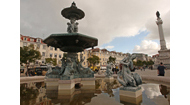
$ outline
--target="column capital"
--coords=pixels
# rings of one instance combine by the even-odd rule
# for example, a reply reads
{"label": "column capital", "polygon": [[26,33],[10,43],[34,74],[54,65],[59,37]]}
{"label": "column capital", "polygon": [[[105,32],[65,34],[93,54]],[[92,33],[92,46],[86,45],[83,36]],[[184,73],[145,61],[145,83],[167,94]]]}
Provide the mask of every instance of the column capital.
{"label": "column capital", "polygon": [[157,18],[156,24],[159,25],[159,24],[163,24],[163,22],[161,18]]}

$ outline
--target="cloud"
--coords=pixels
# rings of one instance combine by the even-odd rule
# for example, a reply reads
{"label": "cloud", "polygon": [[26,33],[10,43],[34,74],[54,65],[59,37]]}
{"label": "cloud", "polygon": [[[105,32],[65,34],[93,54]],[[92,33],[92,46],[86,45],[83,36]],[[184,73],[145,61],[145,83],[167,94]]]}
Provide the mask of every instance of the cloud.
{"label": "cloud", "polygon": [[[156,16],[155,14],[158,9],[161,13],[161,17],[164,21],[163,28],[167,37],[166,27],[164,26],[166,22],[164,19],[164,15],[170,10],[170,0],[155,0],[157,1],[149,0],[145,0],[141,1],[137,0],[121,0],[117,1],[103,0],[99,1],[95,0],[76,0],[75,2],[78,8],[82,9],[85,13],[84,19],[78,21],[79,25],[79,33],[87,35],[98,38],[98,46],[100,46],[111,41],[116,37],[129,37],[137,35],[141,31],[146,29],[150,31],[149,39],[154,39],[155,35],[157,35],[157,31],[155,29],[151,29],[151,25],[157,28],[155,22]],[[56,0],[56,2],[51,0],[20,0],[20,30],[21,34],[26,35],[31,35],[34,37],[38,37],[45,38],[54,33],[66,33],[67,25],[68,20],[61,16],[61,11],[63,8],[70,7],[72,1],[66,0]]]}
{"label": "cloud", "polygon": [[143,40],[140,45],[141,46],[137,45],[135,46],[133,50],[133,53],[144,53],[150,55],[157,54],[158,52],[159,49],[160,51],[160,45],[157,43],[153,41],[149,40]]}
{"label": "cloud", "polygon": [[160,91],[159,84],[154,84],[148,83],[150,84],[142,84],[142,91],[146,93],[144,94],[146,94],[148,98],[152,99],[156,96],[157,96],[161,95]]}
{"label": "cloud", "polygon": [[107,46],[104,48],[109,49],[111,49],[115,47],[113,46]]}

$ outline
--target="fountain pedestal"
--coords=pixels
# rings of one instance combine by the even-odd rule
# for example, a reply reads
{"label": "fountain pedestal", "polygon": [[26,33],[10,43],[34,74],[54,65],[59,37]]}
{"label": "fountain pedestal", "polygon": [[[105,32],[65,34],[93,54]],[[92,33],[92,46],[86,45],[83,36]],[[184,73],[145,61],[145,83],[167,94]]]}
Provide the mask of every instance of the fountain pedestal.
{"label": "fountain pedestal", "polygon": [[70,95],[74,92],[75,83],[74,79],[72,80],[59,80],[58,83],[58,89],[59,93],[63,94]]}
{"label": "fountain pedestal", "polygon": [[142,101],[142,91],[141,87],[121,87],[119,91],[120,99],[121,102],[126,104],[129,103],[136,104],[140,104]]}
{"label": "fountain pedestal", "polygon": [[58,84],[59,78],[49,78],[45,80],[46,85],[46,89],[49,90],[57,90],[58,88]]}
{"label": "fountain pedestal", "polygon": [[95,78],[81,78],[81,84],[84,85],[80,88],[83,89],[95,89]]}

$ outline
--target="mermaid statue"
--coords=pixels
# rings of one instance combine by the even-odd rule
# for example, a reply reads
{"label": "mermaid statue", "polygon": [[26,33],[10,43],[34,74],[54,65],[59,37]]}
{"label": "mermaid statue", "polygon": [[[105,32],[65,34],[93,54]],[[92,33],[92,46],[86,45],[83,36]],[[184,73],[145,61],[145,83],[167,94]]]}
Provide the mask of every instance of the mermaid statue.
{"label": "mermaid statue", "polygon": [[[117,78],[119,82],[120,83],[125,87],[136,87],[141,84],[142,84],[142,80],[140,76],[136,73],[131,73],[130,69],[134,69],[133,65],[133,61],[136,57],[136,55],[129,55],[129,56],[124,58],[124,59],[120,61],[120,63],[122,66],[121,70],[118,72],[118,74]],[[121,75],[122,79],[120,77]]]}

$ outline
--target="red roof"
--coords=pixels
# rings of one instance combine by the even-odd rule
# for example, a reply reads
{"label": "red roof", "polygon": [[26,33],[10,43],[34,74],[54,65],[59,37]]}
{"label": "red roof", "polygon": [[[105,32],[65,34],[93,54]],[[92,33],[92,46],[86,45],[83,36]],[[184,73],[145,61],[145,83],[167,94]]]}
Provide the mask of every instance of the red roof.
{"label": "red roof", "polygon": [[[35,39],[41,39],[41,43],[44,44],[46,44],[42,41],[44,40],[40,38],[36,38],[28,36],[23,36],[25,35],[19,34],[21,35],[21,39],[22,41],[24,37],[28,38],[27,41],[32,42],[36,42],[37,40]],[[31,39],[34,39],[34,41],[31,41]]]}

